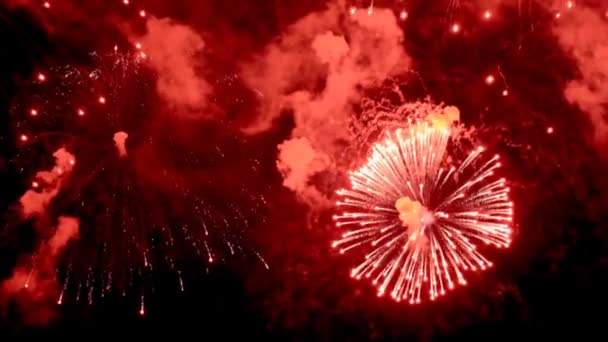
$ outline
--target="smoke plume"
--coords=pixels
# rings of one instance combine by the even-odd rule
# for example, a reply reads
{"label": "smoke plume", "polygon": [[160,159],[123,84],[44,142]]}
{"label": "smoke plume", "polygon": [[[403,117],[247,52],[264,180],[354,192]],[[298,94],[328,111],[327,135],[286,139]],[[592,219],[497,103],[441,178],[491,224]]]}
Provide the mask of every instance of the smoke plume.
{"label": "smoke plume", "polygon": [[199,73],[202,66],[200,55],[205,46],[202,38],[190,27],[176,23],[168,18],[158,19],[153,17],[147,20],[147,33],[139,39],[152,66],[158,74],[157,91],[169,104],[180,110],[192,111],[199,110],[205,106],[207,97],[212,88]]}
{"label": "smoke plume", "polygon": [[577,105],[588,115],[594,131],[594,140],[599,148],[603,148],[608,142],[608,88],[606,84],[608,77],[608,22],[600,10],[578,4],[571,9],[564,12],[553,28],[554,32],[557,36],[562,47],[571,53],[578,64],[580,74],[579,78],[568,83],[564,91],[566,98],[572,103]]}
{"label": "smoke plume", "polygon": [[125,132],[121,131],[116,133],[115,132],[113,139],[114,140],[117,151],[120,157],[123,158],[127,156],[126,143],[127,137],[128,139],[128,134]]}
{"label": "smoke plume", "polygon": [[56,263],[57,257],[71,239],[78,239],[79,222],[77,218],[62,216],[58,218],[58,223],[54,233],[47,241],[42,243],[33,255],[25,259],[33,261],[29,263],[23,262],[14,269],[12,276],[4,281],[0,287],[1,300],[0,305],[4,309],[10,300],[14,300],[20,313],[24,318],[24,322],[29,325],[43,325],[48,323],[54,316],[56,305],[61,301],[60,294],[60,288],[56,278]]}
{"label": "smoke plume", "polygon": [[280,145],[277,164],[284,177],[284,185],[299,194],[301,200],[315,206],[328,202],[327,197],[320,201],[321,192],[310,183],[311,177],[333,165],[332,160],[339,154],[352,138],[348,130],[350,120],[353,114],[352,105],[361,99],[361,90],[396,74],[404,72],[410,63],[402,47],[403,33],[392,10],[376,8],[371,16],[362,10],[350,16],[340,5],[331,4],[325,11],[310,14],[291,25],[277,41],[268,45],[263,54],[244,66],[242,74],[247,84],[260,94],[260,114],[257,120],[246,128],[247,133],[257,133],[268,129],[282,112],[289,111],[293,113],[295,126],[290,139]]}
{"label": "smoke plume", "polygon": [[24,217],[29,217],[42,214],[50,202],[57,194],[64,179],[72,169],[75,163],[75,159],[73,155],[68,152],[63,148],[59,148],[53,155],[56,160],[55,165],[50,171],[41,171],[36,174],[36,181],[37,187],[29,190],[20,198],[20,203],[22,207],[22,212]]}

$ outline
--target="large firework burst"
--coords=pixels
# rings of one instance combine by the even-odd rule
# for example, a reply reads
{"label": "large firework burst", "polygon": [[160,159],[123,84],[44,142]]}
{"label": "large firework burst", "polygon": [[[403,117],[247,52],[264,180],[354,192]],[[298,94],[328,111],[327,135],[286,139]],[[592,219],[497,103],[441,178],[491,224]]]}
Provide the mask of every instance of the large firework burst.
{"label": "large firework burst", "polygon": [[[154,73],[146,67],[146,55],[139,50],[122,52],[116,47],[106,54],[91,53],[89,64],[82,66],[65,65],[38,74],[35,83],[24,87],[11,111],[14,128],[22,147],[12,163],[21,170],[24,179],[31,179],[31,189],[26,193],[37,199],[52,193],[44,199],[44,215],[52,218],[66,213],[80,220],[80,241],[72,241],[58,258],[57,271],[62,286],[57,300],[60,304],[69,300],[92,302],[111,293],[131,294],[139,299],[140,314],[144,314],[144,297],[153,287],[153,270],[164,270],[174,272],[176,289],[184,290],[184,266],[197,258],[208,264],[223,260],[230,255],[249,253],[262,257],[242,241],[248,227],[264,200],[243,186],[230,184],[228,172],[223,169],[231,158],[242,159],[229,150],[240,143],[238,137],[201,123],[189,123],[186,129],[156,108],[159,104],[155,91]],[[33,175],[56,149],[69,157],[69,168],[57,166],[50,171],[62,173],[60,181],[49,182],[38,173]],[[177,128],[181,134],[205,134],[208,142],[194,148],[176,133]],[[30,265],[30,275],[36,272],[36,255]],[[256,167],[248,161],[240,167]],[[28,275],[24,287],[34,278]],[[220,170],[219,177],[211,168]],[[58,166],[61,159],[56,155]]]}
{"label": "large firework burst", "polygon": [[366,250],[364,261],[352,269],[351,276],[355,278],[371,278],[381,296],[387,291],[396,301],[407,300],[412,304],[421,302],[421,294],[427,293],[431,300],[443,295],[457,284],[466,285],[464,272],[484,270],[493,265],[481,252],[478,243],[506,248],[511,242],[513,204],[508,197],[509,189],[504,178],[498,178],[495,173],[500,166],[499,155],[487,158],[482,147],[477,147],[456,166],[448,153],[451,136],[450,126],[440,119],[432,122],[411,123],[405,128],[396,130],[374,146],[371,156],[364,166],[350,174],[350,188],[338,190],[337,194],[344,198],[337,204],[343,212],[334,217],[338,226],[349,229],[333,245],[342,253],[354,249]]}

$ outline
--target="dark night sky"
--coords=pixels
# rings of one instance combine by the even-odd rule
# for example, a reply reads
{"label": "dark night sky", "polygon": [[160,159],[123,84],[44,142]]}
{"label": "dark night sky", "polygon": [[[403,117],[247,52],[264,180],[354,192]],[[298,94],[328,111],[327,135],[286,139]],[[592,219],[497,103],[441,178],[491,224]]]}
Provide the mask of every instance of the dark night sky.
{"label": "dark night sky", "polygon": [[[238,126],[256,116],[258,107],[245,84],[220,84],[214,95],[215,106],[229,115],[180,131],[193,135],[210,132],[207,143],[190,147],[205,157],[205,149],[215,144],[228,152],[228,160],[206,176],[227,187],[227,198],[246,180],[249,190],[263,195],[266,202],[249,230],[248,242],[270,265],[269,271],[253,256],[238,257],[209,267],[195,261],[188,263],[189,273],[184,294],[169,285],[171,277],[160,271],[155,276],[155,293],[147,297],[145,318],[139,317],[135,298],[111,297],[93,304],[62,305],[56,320],[44,327],[25,327],[14,309],[0,319],[0,340],[54,337],[80,338],[133,336],[207,339],[332,340],[483,339],[502,340],[525,336],[547,339],[568,332],[582,339],[595,333],[599,340],[606,335],[604,326],[607,288],[608,164],[592,141],[587,117],[562,95],[566,83],[580,74],[575,59],[563,51],[551,30],[552,15],[534,1],[521,12],[509,2],[501,8],[501,17],[483,30],[467,30],[459,40],[445,33],[447,1],[411,1],[409,18],[404,28],[406,50],[426,89],[413,84],[412,99],[424,96],[460,107],[465,123],[479,127],[480,136],[504,156],[512,180],[518,232],[513,247],[495,259],[497,266],[465,289],[455,291],[445,303],[414,307],[376,298],[373,288],[348,278],[349,260],[327,248],[334,235],[326,213],[312,217],[290,190],[283,188],[281,176],[275,166],[277,144],[288,137],[294,123],[289,111],[279,118],[270,131],[246,137]],[[21,79],[31,78],[39,67],[59,61],[85,65],[87,51],[124,38],[115,20],[105,20],[114,10],[111,6],[94,16],[95,5],[82,6],[78,15],[91,21],[57,25],[53,32],[29,8],[0,5],[0,177],[0,205],[10,209],[29,184],[14,168],[19,142],[9,113]],[[151,1],[148,12],[173,18],[202,32],[207,46],[208,79],[238,72],[238,62],[256,53],[291,23],[310,12],[323,8],[324,1],[302,1],[292,4],[268,0]],[[30,248],[32,237],[11,235],[0,242],[0,280],[9,276],[19,253]],[[483,82],[484,73],[498,64],[508,79],[510,94],[506,99]],[[477,7],[463,4],[457,12],[462,23],[474,26]],[[234,105],[229,99],[242,97],[246,105]],[[554,126],[558,134],[546,135],[546,126]],[[212,185],[204,190],[217,196],[218,190]],[[177,141],[179,152],[189,148]],[[100,38],[90,42],[91,33]],[[248,171],[253,160],[255,172]]]}

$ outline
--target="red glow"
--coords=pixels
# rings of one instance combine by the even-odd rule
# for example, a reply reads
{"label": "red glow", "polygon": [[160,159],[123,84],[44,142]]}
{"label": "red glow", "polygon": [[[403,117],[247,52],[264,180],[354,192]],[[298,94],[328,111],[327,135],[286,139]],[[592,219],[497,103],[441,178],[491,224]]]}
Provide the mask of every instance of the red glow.
{"label": "red glow", "polygon": [[509,94],[508,90],[506,88],[504,91],[503,89],[502,95],[504,96],[508,96]]}
{"label": "red glow", "polygon": [[491,18],[492,17],[492,13],[488,10],[486,10],[483,15],[483,18],[487,20]]}
{"label": "red glow", "polygon": [[356,8],[353,6],[351,6],[349,10],[349,14],[352,15],[354,15],[356,12]]}
{"label": "red glow", "polygon": [[43,6],[48,9],[49,7],[50,9],[51,4],[50,6],[50,2],[46,1],[48,2],[44,2]]}
{"label": "red glow", "polygon": [[39,183],[35,181],[32,182],[32,187],[35,188],[37,188],[39,185]]}
{"label": "red glow", "polygon": [[492,75],[488,75],[485,79],[486,84],[491,85],[495,82],[495,77]]}
{"label": "red glow", "polygon": [[461,29],[460,25],[457,23],[456,23],[451,26],[451,32],[454,33],[459,33]]}
{"label": "red glow", "polygon": [[140,10],[139,15],[143,18],[147,17],[146,16],[146,14],[145,10]]}
{"label": "red glow", "polygon": [[401,11],[400,15],[400,19],[402,20],[406,20],[408,16],[408,15],[407,11],[403,10],[404,11]]}
{"label": "red glow", "polygon": [[555,18],[558,19],[561,17],[561,12],[560,14],[559,12],[555,14]]}
{"label": "red glow", "polygon": [[24,142],[28,141],[28,136],[24,134],[23,133],[20,137],[20,139],[23,143]]}
{"label": "red glow", "polygon": [[31,109],[30,111],[30,115],[32,116],[36,116],[38,115],[38,111],[35,109]]}
{"label": "red glow", "polygon": [[44,82],[46,80],[46,76],[42,73],[38,73],[37,78],[40,82]]}
{"label": "red glow", "polygon": [[142,47],[141,43],[137,42],[135,45],[136,49],[141,49]]}
{"label": "red glow", "polygon": [[574,6],[574,3],[572,1],[568,1],[567,4],[567,8],[570,9]]}
{"label": "red glow", "polygon": [[85,114],[84,110],[82,109],[78,109],[77,113],[78,113],[79,116],[84,116]]}
{"label": "red glow", "polygon": [[125,5],[129,5],[129,0],[123,0],[123,4]]}
{"label": "red glow", "polygon": [[548,134],[552,134],[554,131],[553,126],[552,128],[551,126],[547,128],[547,132]]}
{"label": "red glow", "polygon": [[105,104],[106,102],[106,101],[105,97],[101,96],[98,98],[98,102],[101,104]]}

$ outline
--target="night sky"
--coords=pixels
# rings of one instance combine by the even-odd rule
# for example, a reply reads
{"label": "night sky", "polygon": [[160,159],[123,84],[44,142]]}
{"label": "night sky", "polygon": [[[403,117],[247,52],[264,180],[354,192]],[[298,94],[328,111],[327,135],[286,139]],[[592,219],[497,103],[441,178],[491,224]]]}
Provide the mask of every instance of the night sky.
{"label": "night sky", "polygon": [[[76,1],[3,0],[0,4],[0,225],[0,340],[34,338],[156,338],[302,340],[419,340],[553,338],[569,333],[580,339],[605,337],[608,271],[608,4],[600,0],[577,1],[543,0],[444,0],[344,1],[218,0]],[[333,223],[335,191],[347,184],[346,171],[361,165],[376,134],[382,112],[416,100],[458,107],[465,137],[500,155],[514,205],[513,242],[508,249],[487,251],[495,267],[466,275],[469,283],[432,302],[411,305],[381,297],[369,282],[350,278],[350,269],[357,264],[356,255],[338,253],[330,244],[342,233]],[[55,248],[62,217],[76,218],[78,233]],[[16,275],[36,269],[30,289]],[[50,198],[28,214],[32,199]],[[117,132],[127,132],[126,142],[117,142]],[[62,148],[68,152],[55,159],[52,154]]]}

